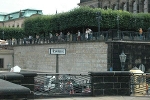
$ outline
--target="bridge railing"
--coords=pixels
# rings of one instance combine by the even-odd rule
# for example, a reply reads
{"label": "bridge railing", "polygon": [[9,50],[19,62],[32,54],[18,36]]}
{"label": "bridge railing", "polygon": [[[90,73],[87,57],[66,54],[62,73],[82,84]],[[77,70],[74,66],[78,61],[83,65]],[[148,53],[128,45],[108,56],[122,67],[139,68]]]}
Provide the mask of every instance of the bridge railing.
{"label": "bridge railing", "polygon": [[150,94],[150,73],[132,73],[128,71],[108,71],[106,72],[91,72],[87,74],[58,74],[42,73],[38,73],[36,77],[34,77],[34,93],[35,97],[44,96],[42,97],[51,96],[95,96],[118,95],[122,96],[126,95],[131,96],[149,96]]}
{"label": "bridge railing", "polygon": [[2,46],[5,45],[27,45],[44,44],[55,43],[59,43],[76,42],[81,42],[98,41],[111,41],[118,40],[135,41],[150,41],[150,33],[148,32],[143,32],[142,36],[140,36],[138,32],[130,31],[118,31],[114,29],[115,30],[103,31],[99,32],[101,33],[95,32],[94,32],[90,35],[88,35],[88,38],[85,33],[81,33],[80,37],[79,35],[78,37],[77,34],[65,35],[63,35],[63,37],[58,36],[48,37],[30,38],[32,39],[26,38],[10,39],[6,39],[6,43],[8,44],[1,44]]}

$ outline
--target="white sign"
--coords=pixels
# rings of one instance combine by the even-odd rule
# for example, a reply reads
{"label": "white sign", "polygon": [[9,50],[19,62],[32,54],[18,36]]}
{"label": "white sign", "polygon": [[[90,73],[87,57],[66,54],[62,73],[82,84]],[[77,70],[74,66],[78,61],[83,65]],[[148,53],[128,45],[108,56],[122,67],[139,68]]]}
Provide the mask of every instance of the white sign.
{"label": "white sign", "polygon": [[50,48],[49,50],[49,54],[66,54],[66,49],[58,48]]}

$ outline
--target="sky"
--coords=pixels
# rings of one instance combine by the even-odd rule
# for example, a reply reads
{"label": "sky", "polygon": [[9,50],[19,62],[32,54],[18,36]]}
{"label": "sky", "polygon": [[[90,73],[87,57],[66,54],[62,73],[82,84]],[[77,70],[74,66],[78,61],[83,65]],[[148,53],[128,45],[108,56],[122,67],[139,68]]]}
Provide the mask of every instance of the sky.
{"label": "sky", "polygon": [[25,9],[33,9],[42,10],[42,11],[44,15],[48,15],[55,14],[57,9],[57,13],[60,13],[69,11],[75,8],[79,7],[78,4],[79,2],[80,4],[80,0],[1,0],[0,5],[0,12],[9,13],[10,13],[18,11]]}

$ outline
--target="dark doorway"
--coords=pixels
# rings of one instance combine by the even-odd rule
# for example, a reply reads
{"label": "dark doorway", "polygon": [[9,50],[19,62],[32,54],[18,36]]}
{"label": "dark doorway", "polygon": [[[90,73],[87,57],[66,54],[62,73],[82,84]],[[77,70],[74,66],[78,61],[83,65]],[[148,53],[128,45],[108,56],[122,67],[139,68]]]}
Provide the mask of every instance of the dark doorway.
{"label": "dark doorway", "polygon": [[0,58],[0,68],[4,68],[4,59],[2,58]]}

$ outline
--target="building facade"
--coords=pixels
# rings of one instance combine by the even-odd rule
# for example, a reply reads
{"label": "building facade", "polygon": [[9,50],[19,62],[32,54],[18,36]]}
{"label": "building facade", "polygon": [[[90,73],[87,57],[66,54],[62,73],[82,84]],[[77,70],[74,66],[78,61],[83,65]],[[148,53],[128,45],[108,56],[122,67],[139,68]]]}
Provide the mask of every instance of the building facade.
{"label": "building facade", "polygon": [[[23,9],[25,10],[21,10],[16,12],[5,14],[7,13],[0,13],[0,28],[3,27],[17,27],[22,28],[24,26],[24,22],[25,18],[26,18],[37,15],[42,15],[42,13],[43,15],[42,10],[28,9]],[[10,68],[8,67],[14,65],[13,63],[14,53],[13,48],[6,49],[5,46],[1,46],[0,44],[0,68]]]}
{"label": "building facade", "polygon": [[134,13],[143,13],[141,12],[146,13],[150,13],[150,0],[80,0],[80,3],[77,5],[82,6],[88,6],[94,8],[100,8],[107,9],[109,8],[115,10],[123,10],[128,11]]}
{"label": "building facade", "polygon": [[42,15],[42,13],[43,15],[42,10],[29,9],[26,9],[22,10],[6,14],[7,13],[0,13],[0,27],[21,27],[19,28],[23,27],[23,25],[25,18],[26,18],[36,15]]}

